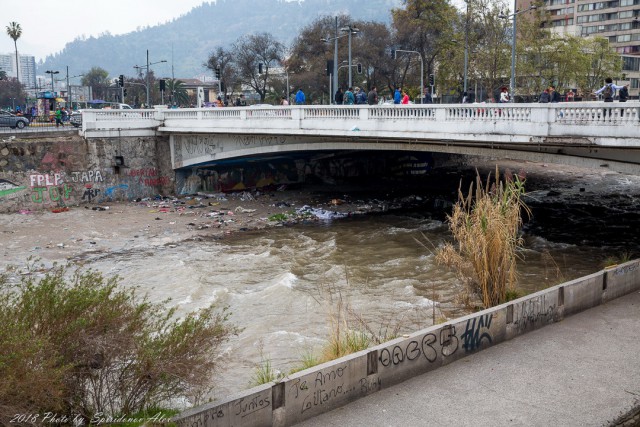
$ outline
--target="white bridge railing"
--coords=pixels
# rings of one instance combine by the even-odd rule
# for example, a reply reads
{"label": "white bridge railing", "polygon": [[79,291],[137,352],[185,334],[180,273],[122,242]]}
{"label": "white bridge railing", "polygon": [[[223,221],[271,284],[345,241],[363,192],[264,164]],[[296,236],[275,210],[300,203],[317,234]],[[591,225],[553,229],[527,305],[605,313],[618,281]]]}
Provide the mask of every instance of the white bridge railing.
{"label": "white bridge railing", "polygon": [[634,101],[625,103],[586,102],[547,104],[454,104],[355,106],[231,107],[223,108],[90,111],[83,113],[83,132],[101,131],[109,133],[136,130],[167,133],[295,134],[301,135],[352,136],[356,131],[360,136],[392,138],[414,138],[446,140],[474,140],[504,142],[531,142],[532,138],[571,137],[590,144],[640,147],[640,103]]}

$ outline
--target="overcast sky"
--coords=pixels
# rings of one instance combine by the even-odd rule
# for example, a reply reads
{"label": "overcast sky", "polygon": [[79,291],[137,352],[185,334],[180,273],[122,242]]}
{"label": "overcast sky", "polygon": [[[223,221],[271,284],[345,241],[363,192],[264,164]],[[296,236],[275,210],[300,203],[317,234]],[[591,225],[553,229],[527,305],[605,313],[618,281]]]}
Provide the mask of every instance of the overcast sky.
{"label": "overcast sky", "polygon": [[6,34],[6,28],[11,21],[19,23],[23,32],[17,42],[19,54],[35,55],[37,61],[62,50],[67,43],[82,35],[88,36],[96,36],[107,31],[115,35],[135,31],[140,27],[151,26],[171,20],[187,13],[194,7],[206,2],[212,2],[207,0],[32,0],[28,1],[0,0],[0,9],[2,17],[0,40],[0,53],[14,53],[14,41]]}

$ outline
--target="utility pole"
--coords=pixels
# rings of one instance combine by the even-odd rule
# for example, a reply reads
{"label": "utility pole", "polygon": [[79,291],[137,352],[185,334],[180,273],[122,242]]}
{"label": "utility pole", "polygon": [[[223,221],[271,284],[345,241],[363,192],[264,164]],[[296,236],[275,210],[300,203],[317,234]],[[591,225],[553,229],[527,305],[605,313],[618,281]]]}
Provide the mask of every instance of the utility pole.
{"label": "utility pole", "polygon": [[[337,91],[338,87],[338,29],[338,18],[336,15],[335,20],[335,26],[334,49],[334,54],[333,77],[333,86],[332,91]],[[330,95],[330,100],[334,101],[334,95],[332,92]]]}
{"label": "utility pole", "polygon": [[150,84],[149,79],[149,51],[147,48],[146,53],[146,84],[147,82],[146,89],[146,108],[150,108],[150,104],[149,106],[150,101],[149,84]]}

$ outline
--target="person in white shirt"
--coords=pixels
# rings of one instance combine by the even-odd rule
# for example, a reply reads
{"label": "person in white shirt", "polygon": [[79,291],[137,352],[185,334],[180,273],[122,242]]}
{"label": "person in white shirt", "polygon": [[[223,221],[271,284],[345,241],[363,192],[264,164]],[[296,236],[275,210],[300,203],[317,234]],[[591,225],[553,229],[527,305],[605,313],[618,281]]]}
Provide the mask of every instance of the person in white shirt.
{"label": "person in white shirt", "polygon": [[500,103],[506,103],[510,102],[510,96],[506,87],[502,87],[499,100]]}

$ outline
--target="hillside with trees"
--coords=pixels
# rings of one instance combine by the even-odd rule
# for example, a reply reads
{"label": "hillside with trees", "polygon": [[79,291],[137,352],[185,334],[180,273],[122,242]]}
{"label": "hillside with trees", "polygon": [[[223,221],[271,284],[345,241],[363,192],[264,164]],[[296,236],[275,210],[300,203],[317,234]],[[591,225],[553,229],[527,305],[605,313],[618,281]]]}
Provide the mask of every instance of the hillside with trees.
{"label": "hillside with trees", "polygon": [[[103,34],[98,37],[79,38],[69,43],[59,52],[48,57],[38,65],[38,70],[53,69],[62,69],[67,66],[79,72],[98,66],[107,70],[110,76],[124,75],[133,77],[137,72],[133,66],[145,66],[148,49],[151,62],[168,61],[153,68],[157,75],[168,76],[172,75],[182,78],[190,78],[207,71],[203,64],[216,46],[229,46],[241,36],[248,34],[269,33],[282,44],[289,44],[305,25],[322,15],[340,13],[350,14],[360,20],[390,22],[390,9],[400,6],[401,0],[315,0],[300,1],[268,0],[219,0],[215,2],[206,2],[182,16],[160,25],[142,28],[136,31],[121,35]],[[318,34],[318,39],[326,34]]]}

